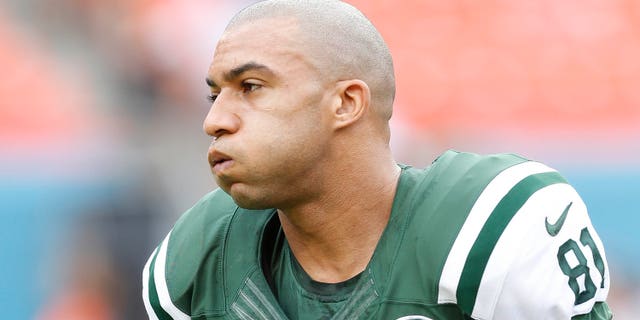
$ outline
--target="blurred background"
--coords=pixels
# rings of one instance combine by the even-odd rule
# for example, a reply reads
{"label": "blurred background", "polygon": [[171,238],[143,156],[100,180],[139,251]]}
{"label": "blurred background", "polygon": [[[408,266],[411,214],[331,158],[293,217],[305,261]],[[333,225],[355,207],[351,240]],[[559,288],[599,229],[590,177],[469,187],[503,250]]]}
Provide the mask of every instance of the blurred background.
{"label": "blurred background", "polygon": [[[0,305],[5,319],[145,319],[141,298],[141,270],[146,259],[180,214],[215,186],[205,159],[210,140],[201,130],[208,107],[204,80],[217,39],[233,13],[254,1],[169,0],[5,0],[0,3],[0,149],[0,273]],[[640,0],[441,1],[437,0],[390,1],[378,0],[348,0],[368,15],[389,43],[396,65],[398,91],[393,122],[392,146],[398,161],[423,167],[448,148],[482,153],[515,152],[558,168],[582,195],[606,248],[613,282],[609,302],[619,319],[635,319],[640,312],[640,204],[640,72]]]}

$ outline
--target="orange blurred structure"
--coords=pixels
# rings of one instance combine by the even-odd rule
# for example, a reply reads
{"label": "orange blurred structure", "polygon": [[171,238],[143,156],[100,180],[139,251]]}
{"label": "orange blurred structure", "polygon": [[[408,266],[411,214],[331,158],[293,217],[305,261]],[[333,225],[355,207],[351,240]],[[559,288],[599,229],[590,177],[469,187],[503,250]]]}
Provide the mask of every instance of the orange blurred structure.
{"label": "orange blurred structure", "polygon": [[89,90],[63,76],[52,58],[46,54],[46,49],[29,40],[28,36],[20,33],[9,24],[7,19],[2,17],[2,11],[0,11],[0,68],[6,76],[0,83],[0,144],[5,148],[2,152],[9,152],[15,148],[22,149],[30,147],[55,144],[59,141],[70,143],[83,138],[83,134],[92,128],[97,120],[94,116],[95,111],[89,109],[86,95]]}
{"label": "orange blurred structure", "polygon": [[54,301],[55,305],[49,306],[47,309],[43,310],[36,320],[116,320],[117,318],[113,313],[112,308],[102,296],[84,292],[75,292],[71,295],[65,296],[59,298]]}
{"label": "orange blurred structure", "polygon": [[351,0],[353,4],[362,9],[379,28],[388,41],[395,61],[398,87],[396,115],[420,132],[435,135],[444,143],[463,132],[470,141],[516,139],[526,143],[539,139],[549,140],[558,139],[567,142],[589,141],[588,145],[626,145],[640,138],[640,27],[640,3],[633,0],[552,1],[548,0],[530,2],[500,0],[478,1],[418,1],[404,2]]}

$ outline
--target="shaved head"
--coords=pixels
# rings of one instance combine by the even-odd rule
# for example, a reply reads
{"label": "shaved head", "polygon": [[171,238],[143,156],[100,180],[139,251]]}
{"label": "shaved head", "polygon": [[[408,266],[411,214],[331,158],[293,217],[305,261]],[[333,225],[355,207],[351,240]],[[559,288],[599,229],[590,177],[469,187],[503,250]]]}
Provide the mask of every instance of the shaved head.
{"label": "shaved head", "polygon": [[375,27],[358,9],[344,2],[335,0],[268,0],[249,6],[237,14],[227,26],[226,33],[248,23],[253,23],[266,19],[295,19],[301,32],[306,50],[318,70],[327,81],[335,81],[357,79],[364,81],[371,89],[371,108],[385,121],[390,120],[395,92],[395,79],[392,59],[388,47]]}

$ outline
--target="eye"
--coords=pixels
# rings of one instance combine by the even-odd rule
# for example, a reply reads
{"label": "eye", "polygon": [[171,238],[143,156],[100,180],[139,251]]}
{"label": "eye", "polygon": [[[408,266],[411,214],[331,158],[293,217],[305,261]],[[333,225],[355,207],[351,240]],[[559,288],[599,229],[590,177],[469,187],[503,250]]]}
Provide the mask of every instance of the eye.
{"label": "eye", "polygon": [[217,98],[218,94],[212,94],[214,93],[207,95],[206,99],[211,103],[214,103]]}
{"label": "eye", "polygon": [[260,84],[253,83],[249,82],[242,82],[241,86],[244,93],[249,93],[254,91],[262,87]]}

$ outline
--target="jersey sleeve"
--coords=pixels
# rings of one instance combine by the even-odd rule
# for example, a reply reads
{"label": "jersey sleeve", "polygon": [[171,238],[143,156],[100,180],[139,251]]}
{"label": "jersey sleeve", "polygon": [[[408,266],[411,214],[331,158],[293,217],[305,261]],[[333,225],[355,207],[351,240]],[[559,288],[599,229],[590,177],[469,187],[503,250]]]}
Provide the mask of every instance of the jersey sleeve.
{"label": "jersey sleeve", "polygon": [[556,170],[535,161],[525,161],[504,169],[496,176],[490,179],[474,202],[451,247],[443,266],[438,286],[438,303],[456,304],[462,313],[474,319],[569,319],[583,315],[593,315],[584,319],[606,319],[610,314],[605,302],[609,288],[609,271],[603,246],[589,218],[585,204],[575,190]]}
{"label": "jersey sleeve", "polygon": [[177,306],[169,291],[166,274],[167,250],[168,243],[171,237],[171,231],[162,242],[160,246],[155,250],[149,258],[143,270],[143,301],[150,320],[163,319],[174,319],[187,320],[192,318],[182,309]]}
{"label": "jersey sleeve", "polygon": [[[526,177],[519,185],[519,190],[512,189],[512,197],[521,197],[522,201],[513,204],[514,215],[501,233],[490,255],[479,286],[472,316],[479,319],[611,319],[611,313],[605,301],[609,290],[609,271],[603,245],[590,220],[584,203],[572,186],[560,180],[547,179],[553,175],[560,177],[554,170],[544,175]],[[523,184],[533,185],[533,190]]]}
{"label": "jersey sleeve", "polygon": [[[206,196],[193,207],[183,214],[172,229],[150,256],[143,270],[143,302],[149,318],[153,320],[177,319],[184,320],[191,319],[190,313],[192,308],[192,296],[194,284],[201,280],[202,274],[200,269],[207,269],[207,281],[222,282],[222,272],[220,268],[216,268],[219,254],[229,220],[237,207],[225,193],[219,189]],[[218,295],[209,299],[225,299]]]}

